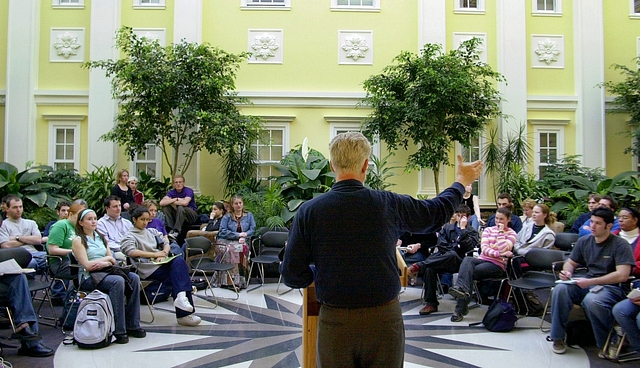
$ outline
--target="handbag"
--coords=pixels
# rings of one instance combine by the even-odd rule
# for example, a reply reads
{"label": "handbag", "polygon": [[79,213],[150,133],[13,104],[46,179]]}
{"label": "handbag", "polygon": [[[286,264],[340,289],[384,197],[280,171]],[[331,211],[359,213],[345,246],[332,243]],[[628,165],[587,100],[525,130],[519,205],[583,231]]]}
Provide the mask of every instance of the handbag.
{"label": "handbag", "polygon": [[474,326],[483,324],[487,330],[494,332],[508,332],[514,329],[517,321],[517,315],[514,307],[503,298],[497,298],[492,304],[483,318],[482,322],[480,322],[469,324],[469,326]]}

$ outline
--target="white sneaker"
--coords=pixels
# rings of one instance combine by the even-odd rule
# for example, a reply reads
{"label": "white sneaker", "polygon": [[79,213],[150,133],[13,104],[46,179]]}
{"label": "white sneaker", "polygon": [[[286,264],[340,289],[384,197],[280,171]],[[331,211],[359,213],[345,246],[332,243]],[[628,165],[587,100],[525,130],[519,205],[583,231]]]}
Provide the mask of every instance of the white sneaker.
{"label": "white sneaker", "polygon": [[193,307],[186,296],[182,296],[180,297],[176,297],[173,304],[175,308],[183,310],[184,311],[191,312],[195,309]]}
{"label": "white sneaker", "polygon": [[201,323],[201,319],[199,316],[192,314],[177,319],[178,324],[185,326],[196,326],[200,324]]}

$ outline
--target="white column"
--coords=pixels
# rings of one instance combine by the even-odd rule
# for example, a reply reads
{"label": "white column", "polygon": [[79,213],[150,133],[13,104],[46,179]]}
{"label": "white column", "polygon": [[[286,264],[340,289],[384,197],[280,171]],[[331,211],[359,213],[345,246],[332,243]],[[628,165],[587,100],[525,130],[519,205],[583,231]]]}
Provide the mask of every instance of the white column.
{"label": "white column", "polygon": [[446,10],[445,1],[439,0],[418,0],[418,49],[420,49],[427,43],[437,43],[442,45],[444,50],[447,50],[446,39],[447,41],[446,28]]}
{"label": "white column", "polygon": [[574,12],[574,46],[575,90],[578,97],[578,105],[576,111],[576,153],[582,155],[582,165],[593,168],[606,166],[605,90],[596,86],[604,81],[604,59],[603,0],[582,0],[573,2]]}
{"label": "white column", "polygon": [[[88,128],[88,155],[87,170],[92,170],[93,166],[110,166],[117,161],[117,144],[113,142],[105,142],[99,139],[104,134],[110,131],[115,125],[115,119],[118,107],[117,102],[112,98],[110,79],[106,77],[104,69],[91,69],[89,79]],[[120,25],[120,0],[101,0],[92,2],[91,6],[90,57],[91,61],[119,58],[119,53],[115,47],[115,35]]]}
{"label": "white column", "polygon": [[5,128],[4,161],[8,162],[15,166],[21,171],[25,169],[27,162],[35,160],[36,154],[36,107],[34,97],[34,92],[37,87],[38,69],[38,54],[40,19],[40,0],[27,1],[21,0],[10,0],[9,4],[7,34],[7,67],[5,113]]}
{"label": "white column", "polygon": [[[174,7],[174,43],[178,43],[185,39],[188,42],[193,42],[202,43],[202,0],[175,0]],[[199,194],[199,183],[201,179],[200,170],[200,153],[196,153],[192,162],[188,170],[185,174],[185,180],[188,186]],[[183,151],[189,148],[185,146],[180,149]],[[181,156],[180,163],[185,162]]]}
{"label": "white column", "polygon": [[505,76],[508,84],[501,83],[499,88],[504,100],[501,105],[502,113],[509,117],[500,120],[500,132],[503,136],[508,132],[516,130],[519,125],[527,123],[527,56],[526,11],[525,1],[497,0],[497,53],[498,61],[497,70]]}
{"label": "white column", "polygon": [[[441,0],[418,0],[418,50],[422,49],[426,43],[434,43],[442,45],[443,51],[447,52],[446,15],[446,10],[445,1]],[[434,181],[434,174],[432,170],[425,169],[421,169],[418,181],[418,194],[425,194],[431,197],[436,196]],[[438,180],[442,188],[446,188],[445,180],[448,168],[447,166],[441,166]]]}

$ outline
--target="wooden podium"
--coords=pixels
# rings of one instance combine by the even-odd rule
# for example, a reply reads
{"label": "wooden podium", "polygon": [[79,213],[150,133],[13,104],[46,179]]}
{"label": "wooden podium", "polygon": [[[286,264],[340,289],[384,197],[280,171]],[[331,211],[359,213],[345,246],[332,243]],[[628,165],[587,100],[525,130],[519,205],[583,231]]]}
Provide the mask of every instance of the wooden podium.
{"label": "wooden podium", "polygon": [[[320,305],[316,297],[315,286],[313,283],[308,287],[303,290],[303,330],[302,353],[303,357],[302,368],[316,368],[316,357],[317,335]],[[405,261],[396,248],[397,262],[400,272],[399,276],[401,285],[405,288],[408,284],[408,271]]]}

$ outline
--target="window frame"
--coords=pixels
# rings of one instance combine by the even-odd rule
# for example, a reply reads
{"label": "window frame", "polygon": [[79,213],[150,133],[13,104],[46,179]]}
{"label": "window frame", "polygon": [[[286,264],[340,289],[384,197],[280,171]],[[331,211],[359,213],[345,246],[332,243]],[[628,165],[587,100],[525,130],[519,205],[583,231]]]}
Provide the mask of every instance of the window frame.
{"label": "window frame", "polygon": [[454,2],[454,13],[459,14],[485,14],[485,0],[477,0],[477,8],[463,7],[461,2],[466,0],[453,0]]}
{"label": "window frame", "polygon": [[166,8],[166,0],[158,0],[158,4],[152,3],[143,3],[142,0],[133,0],[133,9],[157,9],[161,10]]}
{"label": "window frame", "polygon": [[[629,0],[630,8],[630,18],[635,19],[640,19],[640,8],[638,12],[635,11],[635,1],[639,1],[637,0]],[[640,0],[638,6],[640,7]]]}
{"label": "window frame", "polygon": [[[362,121],[364,121],[365,117],[359,117],[349,120],[353,121],[332,121],[333,119],[326,117],[324,118],[330,122],[330,134],[329,141],[333,140],[333,139],[337,134],[345,132],[361,132]],[[376,136],[373,143],[371,143],[372,149],[372,154],[381,159],[380,141]],[[369,165],[373,164],[370,160]]]}
{"label": "window frame", "polygon": [[338,0],[331,0],[331,6],[330,11],[345,11],[368,12],[381,12],[381,0],[373,0],[373,4],[371,6],[367,5],[366,6],[360,5],[338,5]]}
{"label": "window frame", "polygon": [[155,143],[151,142],[146,144],[147,146],[147,153],[149,150],[149,145],[155,146],[155,159],[153,160],[146,159],[140,160],[137,153],[131,162],[130,160],[130,169],[131,175],[139,177],[138,164],[152,165],[150,164],[156,165],[154,178],[162,179],[162,152],[160,148]]}
{"label": "window frame", "polygon": [[532,0],[532,14],[538,16],[561,16],[562,14],[562,0],[553,0],[554,2],[554,10],[542,10],[538,9],[538,7],[537,0]]}
{"label": "window frame", "polygon": [[556,133],[556,159],[557,161],[565,156],[564,137],[564,126],[544,125],[534,126],[534,171],[537,179],[541,179],[540,172],[541,168],[549,165],[549,162],[542,162],[541,157],[541,145],[540,134],[543,133]]}
{"label": "window frame", "polygon": [[[73,164],[73,169],[80,171],[80,122],[66,121],[49,122],[49,153],[48,157],[49,165],[55,169],[56,169],[56,164]],[[60,160],[56,158],[57,145],[59,144],[57,141],[57,129],[69,129],[73,130],[74,137],[73,138],[73,159],[62,159]],[[63,143],[68,145],[68,142]]]}
{"label": "window frame", "polygon": [[[288,123],[270,123],[268,122],[263,125],[262,131],[267,130],[271,131],[276,130],[282,131],[282,151],[281,158],[284,158],[289,151],[289,137],[290,127]],[[277,164],[279,164],[281,160],[261,160],[259,157],[259,151],[257,150],[256,160],[254,162],[256,165],[256,169],[255,178],[262,183],[273,181],[268,179],[271,176],[277,176],[278,172],[272,168],[269,176],[263,178],[260,174],[260,168],[266,166],[273,167]],[[257,146],[252,141],[251,145],[251,149]],[[261,147],[267,147],[272,148],[272,145],[264,145]]]}
{"label": "window frame", "polygon": [[266,3],[254,4],[250,3],[250,0],[241,0],[241,4],[240,6],[241,10],[291,10],[291,0],[284,0],[284,2],[281,6],[280,4]]}
{"label": "window frame", "polygon": [[62,0],[52,0],[52,8],[57,9],[84,9],[85,5],[85,3],[84,5],[85,0],[80,0],[76,3],[62,3]]}

